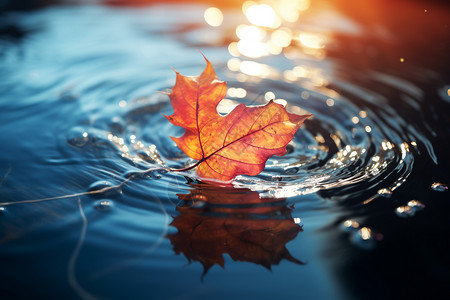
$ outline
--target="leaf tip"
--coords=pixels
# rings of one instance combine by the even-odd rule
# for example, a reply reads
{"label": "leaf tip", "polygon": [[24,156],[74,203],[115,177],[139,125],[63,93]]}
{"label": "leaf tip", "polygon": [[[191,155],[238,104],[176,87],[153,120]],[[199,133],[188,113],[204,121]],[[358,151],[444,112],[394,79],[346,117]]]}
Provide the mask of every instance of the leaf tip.
{"label": "leaf tip", "polygon": [[210,63],[208,59],[206,57],[201,50],[197,50],[203,57],[207,63]]}

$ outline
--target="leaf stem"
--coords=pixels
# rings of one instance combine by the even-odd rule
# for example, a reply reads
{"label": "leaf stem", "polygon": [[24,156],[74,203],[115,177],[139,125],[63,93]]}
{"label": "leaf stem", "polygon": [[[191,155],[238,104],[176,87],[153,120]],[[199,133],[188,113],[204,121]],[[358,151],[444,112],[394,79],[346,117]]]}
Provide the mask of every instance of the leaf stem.
{"label": "leaf stem", "polygon": [[177,172],[181,172],[190,170],[196,167],[206,159],[202,159],[198,161],[194,164],[190,166],[184,168],[178,169],[169,169],[169,171]]}

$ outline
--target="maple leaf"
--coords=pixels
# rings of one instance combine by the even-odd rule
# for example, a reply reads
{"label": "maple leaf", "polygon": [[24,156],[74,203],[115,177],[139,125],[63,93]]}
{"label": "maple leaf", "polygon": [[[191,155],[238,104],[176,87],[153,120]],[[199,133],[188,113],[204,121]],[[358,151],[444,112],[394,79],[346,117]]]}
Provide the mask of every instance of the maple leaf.
{"label": "maple leaf", "polygon": [[172,124],[183,127],[185,131],[184,135],[178,138],[171,137],[183,152],[198,162],[192,166],[181,170],[186,170],[197,167],[197,173],[200,178],[224,181],[229,181],[238,175],[257,175],[262,171],[268,158],[274,155],[283,156],[286,152],[286,146],[292,139],[299,128],[310,115],[299,115],[288,113],[282,105],[275,103],[272,99],[267,105],[247,107],[242,103],[224,117],[217,112],[217,105],[226,95],[227,90],[225,82],[219,80],[210,62],[205,58],[207,66],[200,76],[184,76],[176,71],[176,82],[169,97],[174,110],[173,114],[166,117]]}
{"label": "maple leaf", "polygon": [[[269,269],[283,260],[287,260],[297,264],[304,264],[303,262],[293,257],[285,245],[303,231],[302,227],[295,223],[291,214],[292,210],[284,205],[278,205],[273,202],[279,203],[280,199],[261,198],[258,192],[243,188],[229,188],[217,187],[207,184],[191,184],[194,188],[187,194],[178,194],[179,199],[185,204],[176,207],[180,215],[175,216],[170,225],[177,228],[177,232],[168,236],[174,248],[175,253],[182,254],[190,261],[198,261],[204,266],[203,276],[216,263],[224,268],[225,262],[223,255],[227,254],[235,261],[249,262],[261,265]],[[195,205],[199,200],[205,205]]]}

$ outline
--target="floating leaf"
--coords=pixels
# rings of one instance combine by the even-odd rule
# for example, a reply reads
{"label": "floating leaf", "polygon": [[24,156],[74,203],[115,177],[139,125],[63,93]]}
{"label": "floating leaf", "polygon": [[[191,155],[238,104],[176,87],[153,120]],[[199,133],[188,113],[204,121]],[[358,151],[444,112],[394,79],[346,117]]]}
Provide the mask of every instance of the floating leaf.
{"label": "floating leaf", "polygon": [[299,260],[293,257],[286,248],[286,244],[297,236],[302,230],[301,226],[295,223],[291,213],[291,209],[280,203],[278,198],[276,204],[272,198],[260,198],[259,193],[242,188],[230,188],[218,187],[207,184],[195,184],[189,194],[178,194],[179,199],[183,201],[182,205],[177,206],[177,210],[181,214],[176,216],[170,225],[177,228],[177,232],[168,236],[177,254],[182,254],[190,261],[198,261],[204,266],[204,276],[210,268],[216,264],[224,267],[225,261],[223,255],[227,254],[235,261],[249,262],[261,265],[269,269],[274,265],[279,264],[281,260],[287,260],[297,264],[304,264]]}
{"label": "floating leaf", "polygon": [[175,113],[166,117],[172,124],[183,127],[186,131],[180,138],[172,138],[181,150],[198,162],[187,169],[197,166],[197,173],[201,178],[225,181],[229,181],[239,174],[248,175],[257,175],[262,171],[268,158],[274,155],[286,155],[286,146],[292,139],[299,128],[310,115],[299,115],[288,113],[282,105],[276,103],[272,100],[264,106],[246,107],[244,103],[239,105],[225,117],[217,113],[217,105],[227,95],[226,83],[218,79],[210,62],[205,58],[207,65],[201,76],[190,77],[181,75],[177,72],[176,82],[169,96]]}

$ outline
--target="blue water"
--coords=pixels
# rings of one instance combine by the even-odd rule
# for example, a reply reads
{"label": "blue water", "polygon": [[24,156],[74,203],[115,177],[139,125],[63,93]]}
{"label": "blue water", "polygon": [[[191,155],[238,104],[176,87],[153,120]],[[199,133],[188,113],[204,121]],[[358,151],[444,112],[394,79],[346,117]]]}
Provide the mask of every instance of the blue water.
{"label": "blue water", "polygon": [[[140,7],[80,6],[51,6],[28,12],[5,12],[1,17],[0,56],[0,226],[1,292],[5,299],[286,299],[387,299],[402,295],[423,295],[431,285],[442,295],[447,294],[450,276],[445,239],[450,229],[448,218],[448,128],[450,98],[448,64],[441,49],[449,44],[441,41],[422,60],[407,34],[401,36],[402,26],[390,33],[400,39],[394,43],[384,35],[369,34],[376,31],[361,18],[329,5],[313,7],[291,29],[315,33],[332,32],[322,54],[291,44],[283,53],[256,58],[231,56],[228,45],[237,39],[233,30],[243,20],[235,18],[217,29],[207,25],[202,17],[206,6],[195,4],[162,4]],[[166,168],[181,168],[194,163],[178,149],[169,136],[180,136],[184,131],[170,124],[164,117],[172,112],[167,93],[176,81],[172,67],[184,75],[199,75],[206,65],[199,50],[211,61],[217,73],[233,89],[246,89],[245,98],[228,93],[229,103],[265,104],[268,91],[285,100],[289,111],[315,114],[299,130],[284,157],[271,157],[260,176],[237,176],[231,188],[202,183],[193,171],[167,173]],[[269,73],[250,74],[241,63],[255,62]],[[241,14],[238,8],[225,10],[225,18]],[[393,24],[388,19],[379,22],[379,32]],[[416,287],[402,290],[405,283],[413,283]],[[407,58],[401,63],[397,51]],[[232,66],[237,60],[241,69]],[[393,52],[385,52],[387,44]]]}

